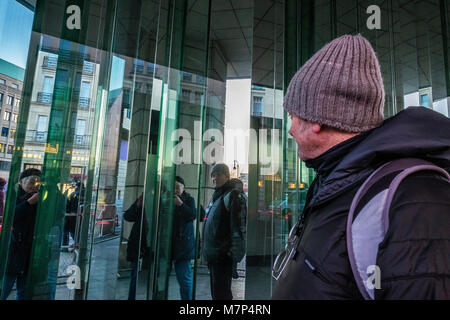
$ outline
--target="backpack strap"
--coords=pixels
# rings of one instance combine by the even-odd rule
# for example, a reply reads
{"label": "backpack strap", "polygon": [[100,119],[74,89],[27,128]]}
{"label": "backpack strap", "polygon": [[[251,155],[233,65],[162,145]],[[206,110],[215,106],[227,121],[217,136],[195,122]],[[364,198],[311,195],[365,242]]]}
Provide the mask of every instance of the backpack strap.
{"label": "backpack strap", "polygon": [[[375,266],[378,252],[378,246],[384,238],[389,226],[389,210],[396,191],[402,180],[411,174],[418,171],[427,170],[435,171],[441,174],[450,180],[450,174],[443,169],[425,160],[413,158],[403,158],[386,163],[373,172],[362,185],[357,192],[352,201],[348,217],[346,231],[347,249],[351,268],[359,290],[365,300],[374,300],[374,287],[369,278],[368,272],[374,272],[373,266]],[[371,187],[389,174],[400,171],[391,182],[388,188],[380,192],[367,202],[359,212],[355,212],[360,201]]]}

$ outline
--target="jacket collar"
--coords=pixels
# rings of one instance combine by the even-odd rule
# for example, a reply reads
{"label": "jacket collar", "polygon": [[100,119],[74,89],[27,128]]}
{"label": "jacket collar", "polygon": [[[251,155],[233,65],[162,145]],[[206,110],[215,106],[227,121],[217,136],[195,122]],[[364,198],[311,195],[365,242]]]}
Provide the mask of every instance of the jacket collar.
{"label": "jacket collar", "polygon": [[367,132],[364,132],[342,142],[334,146],[323,153],[319,156],[313,159],[306,160],[305,163],[306,167],[312,168],[316,171],[317,175],[323,176],[325,178],[331,173],[348,152],[352,149],[358,144],[367,136]]}
{"label": "jacket collar", "polygon": [[362,176],[358,174],[353,173],[344,179],[330,181],[329,177],[340,163],[346,156],[353,149],[367,137],[368,132],[363,132],[334,146],[316,158],[307,160],[305,162],[306,167],[315,169],[316,174],[316,178],[313,185],[311,204],[315,205],[336,195],[341,189],[353,184],[361,179],[361,177],[366,175],[364,172]]}
{"label": "jacket collar", "polygon": [[450,172],[450,119],[430,109],[422,107],[408,107],[385,121],[378,127],[362,133],[335,146],[316,158],[304,163],[317,171],[318,178],[314,181],[315,188],[310,205],[318,205],[339,195],[353,187],[365,179],[377,168],[382,164],[395,159],[407,157],[420,158],[431,162],[445,169]]}

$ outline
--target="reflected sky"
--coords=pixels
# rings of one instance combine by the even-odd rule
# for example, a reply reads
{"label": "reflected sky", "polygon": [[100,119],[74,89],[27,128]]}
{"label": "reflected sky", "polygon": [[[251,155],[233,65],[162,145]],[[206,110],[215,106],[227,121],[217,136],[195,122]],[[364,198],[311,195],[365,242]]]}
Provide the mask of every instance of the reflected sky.
{"label": "reflected sky", "polygon": [[16,65],[22,68],[25,68],[27,58],[28,50],[32,27],[34,13],[14,0],[0,0],[0,58]]}

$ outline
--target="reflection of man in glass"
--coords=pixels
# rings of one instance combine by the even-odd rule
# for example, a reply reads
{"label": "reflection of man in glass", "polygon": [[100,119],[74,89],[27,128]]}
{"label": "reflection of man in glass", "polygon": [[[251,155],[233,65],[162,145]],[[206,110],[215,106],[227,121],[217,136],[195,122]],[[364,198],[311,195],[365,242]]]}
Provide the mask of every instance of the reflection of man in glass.
{"label": "reflection of man in glass", "polygon": [[[129,293],[128,300],[135,300],[136,294],[136,287],[139,259],[145,256],[147,248],[146,240],[147,228],[146,220],[142,218],[143,208],[143,193],[137,199],[124,214],[124,219],[130,222],[134,222],[129,236],[127,248],[127,261],[131,262],[132,272],[131,270]],[[141,230],[141,225],[143,222],[142,231],[142,235],[140,234]]]}
{"label": "reflection of man in glass", "polygon": [[70,246],[69,248],[73,249],[77,242],[77,239],[75,239],[75,233],[77,218],[78,206],[83,204],[83,200],[80,204],[80,199],[82,195],[82,183],[78,180],[74,180],[71,186],[75,188],[73,192],[69,195],[66,206],[66,211],[63,236],[63,241],[64,251],[67,251],[67,247],[69,244],[69,235],[74,240],[75,244]]}
{"label": "reflection of man in glass", "polygon": [[173,221],[172,246],[172,258],[174,261],[175,270],[178,282],[180,286],[180,294],[182,300],[192,300],[192,279],[191,264],[190,260],[194,258],[195,251],[194,248],[195,242],[193,221],[196,219],[196,210],[194,198],[184,191],[185,185],[184,180],[177,175],[175,185],[175,190],[174,201],[175,203]]}
{"label": "reflection of man in glass", "polygon": [[37,169],[31,168],[23,171],[20,176],[14,217],[10,245],[8,262],[3,285],[2,300],[6,300],[10,293],[16,280],[17,282],[17,300],[23,300],[25,297],[25,285],[31,252],[33,239],[36,214],[38,202],[41,171]]}
{"label": "reflection of man in glass", "polygon": [[202,253],[204,258],[208,263],[210,273],[211,295],[213,300],[232,300],[231,284],[233,265],[241,261],[245,254],[246,228],[246,200],[245,195],[242,190],[242,182],[237,179],[230,180],[230,175],[228,167],[224,164],[216,164],[212,169],[211,174],[212,180],[215,187],[215,191],[207,208],[203,232],[203,249]]}

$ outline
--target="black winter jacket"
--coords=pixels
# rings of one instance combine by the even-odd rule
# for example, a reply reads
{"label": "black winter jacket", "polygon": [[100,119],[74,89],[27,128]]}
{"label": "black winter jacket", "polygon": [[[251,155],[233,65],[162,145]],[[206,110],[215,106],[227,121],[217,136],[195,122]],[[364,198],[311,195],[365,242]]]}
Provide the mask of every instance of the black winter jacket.
{"label": "black winter jacket", "polygon": [[[247,211],[245,194],[236,188],[234,181],[230,180],[221,187],[216,189],[214,193],[207,209],[203,229],[202,254],[205,260],[210,263],[235,262],[240,262],[245,254],[246,246],[246,217]],[[229,200],[228,211],[223,199],[231,192],[238,192],[239,196]]]}
{"label": "black winter jacket", "polygon": [[[295,257],[289,261],[277,283],[272,298],[277,299],[362,299],[355,282],[348,258],[346,242],[346,221],[351,202],[358,189],[367,177],[382,164],[394,159],[405,157],[422,158],[450,171],[450,119],[424,107],[410,107],[385,121],[382,126],[363,133],[333,147],[317,158],[306,161],[306,165],[315,169],[317,176],[309,190],[302,218],[303,226],[298,233],[300,239]],[[377,262],[381,272],[381,289],[375,289],[375,299],[450,299],[450,183],[438,174],[430,171],[421,171],[408,176],[400,185],[391,204],[389,215],[389,228],[384,240],[379,246]],[[382,181],[378,187],[383,189],[391,181]]]}
{"label": "black winter jacket", "polygon": [[9,274],[27,273],[29,265],[33,241],[34,229],[36,217],[37,204],[33,205],[29,204],[27,200],[33,195],[27,193],[19,186],[12,229],[8,263],[6,271]]}
{"label": "black winter jacket", "polygon": [[[143,211],[142,206],[138,206],[137,199],[124,214],[124,219],[129,222],[134,222],[129,236],[127,248],[127,261],[133,262],[137,262],[139,258],[145,255],[147,250],[146,238],[148,230],[147,223],[145,217],[142,217],[142,213]],[[141,233],[141,224],[142,226],[142,236]]]}
{"label": "black winter jacket", "polygon": [[196,218],[196,207],[194,198],[184,191],[180,197],[183,202],[182,206],[174,206],[173,226],[172,237],[172,256],[173,260],[189,260],[194,258],[195,249],[194,251],[195,244],[194,227],[193,222]]}

